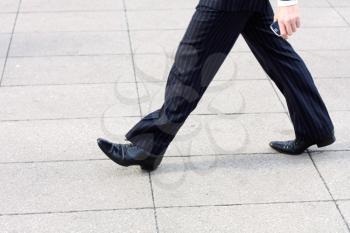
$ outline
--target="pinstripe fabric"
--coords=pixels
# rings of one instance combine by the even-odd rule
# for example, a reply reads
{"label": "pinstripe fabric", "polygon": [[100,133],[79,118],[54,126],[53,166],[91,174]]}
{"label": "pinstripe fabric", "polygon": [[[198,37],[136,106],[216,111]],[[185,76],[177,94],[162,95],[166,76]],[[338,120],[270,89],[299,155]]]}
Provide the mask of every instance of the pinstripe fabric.
{"label": "pinstripe fabric", "polygon": [[[224,10],[217,10],[223,5],[207,5],[208,0],[203,0],[198,5],[186,32],[179,45],[174,62],[167,81],[163,105],[157,110],[148,114],[131,129],[126,135],[126,139],[155,155],[163,154],[189,115],[193,111],[240,34],[244,37],[252,51],[264,69],[280,89],[286,98],[294,127],[296,136],[316,140],[332,133],[333,126],[326,108],[319,94],[310,74],[301,58],[297,55],[288,42],[281,38],[274,35],[269,26],[273,19],[273,12],[270,3],[265,1],[264,11],[258,12],[256,7],[249,11]],[[222,3],[228,1],[211,0]]]}

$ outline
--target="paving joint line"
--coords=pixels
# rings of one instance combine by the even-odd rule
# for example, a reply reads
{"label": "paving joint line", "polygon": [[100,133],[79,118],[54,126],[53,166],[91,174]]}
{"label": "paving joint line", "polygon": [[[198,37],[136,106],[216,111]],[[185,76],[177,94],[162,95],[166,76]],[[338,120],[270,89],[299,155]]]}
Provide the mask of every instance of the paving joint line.
{"label": "paving joint line", "polygon": [[135,62],[133,50],[132,41],[130,31],[129,23],[127,13],[127,9],[125,0],[123,0],[123,8],[126,25],[127,31],[128,36],[130,53],[132,65],[133,72],[136,89],[138,101],[140,116],[141,118],[142,116],[142,110],[140,100],[140,96],[138,86],[138,81],[136,75],[137,77],[135,66]]}
{"label": "paving joint line", "polygon": [[342,18],[344,22],[349,26],[347,27],[350,27],[350,23],[338,10],[329,0],[326,0],[329,4],[332,10],[333,9],[338,15],[338,16]]}
{"label": "paving joint line", "polygon": [[336,199],[334,197],[328,185],[316,164],[309,150],[307,148],[307,152],[313,164],[313,165],[317,172],[324,185],[324,186],[332,199],[332,201],[335,205],[335,206],[343,221],[343,222],[347,228],[348,232],[350,232],[350,226],[341,210]]}
{"label": "paving joint line", "polygon": [[[227,157],[242,156],[246,156],[267,155],[276,156],[280,155],[280,153],[271,151],[273,152],[241,152],[227,154],[223,153],[211,154],[199,154],[177,155],[166,155],[164,159],[172,158],[176,158],[207,157]],[[25,164],[55,163],[70,162],[84,162],[105,161],[109,161],[109,159],[107,158],[92,158],[90,159],[76,159],[48,160],[18,161],[0,162],[0,165]],[[338,153],[345,152],[349,152],[350,150],[346,150],[316,151],[309,151],[310,154],[320,154],[330,152]],[[308,153],[306,152],[299,156],[308,155]]]}
{"label": "paving joint line", "polygon": [[12,32],[7,34],[11,34],[8,46],[6,53],[5,60],[4,59],[3,69],[1,73],[0,82],[0,88],[5,73],[7,62],[10,52],[12,42],[15,29],[19,13],[22,1],[23,0],[19,0],[16,15],[13,23]]}
{"label": "paving joint line", "polygon": [[[81,83],[77,82],[67,83],[47,83],[25,84],[2,84],[2,87],[6,88],[27,87],[38,87],[59,86],[68,86],[89,85],[100,85],[121,84],[133,84],[136,82],[134,81],[122,81],[118,82],[112,81],[107,81],[105,82],[89,82]],[[237,81],[240,82],[261,81],[269,81],[271,84],[272,82],[269,77],[268,79],[264,78],[254,78],[238,77],[234,79],[223,79],[213,80],[213,83],[218,82],[216,83],[225,82],[232,83]],[[339,76],[335,77],[314,77],[315,80],[319,80],[319,81],[339,79],[350,80],[350,76]],[[168,81],[164,80],[159,80],[157,81],[148,81],[142,82],[145,84],[164,84]],[[339,111],[350,111],[348,110],[336,110]],[[277,91],[274,92],[277,94]],[[274,87],[273,84],[272,87]]]}
{"label": "paving joint line", "polygon": [[[101,117],[97,116],[90,116],[85,117],[77,117],[57,118],[48,118],[18,119],[12,119],[0,120],[0,124],[2,122],[21,122],[40,121],[44,121],[65,120],[74,120],[95,119],[101,119]],[[262,115],[267,114],[265,115],[281,114],[285,114],[285,112],[247,112],[227,113],[223,113],[219,112],[221,113],[192,113],[190,117],[197,116],[215,116],[222,115],[227,116],[248,115]],[[134,118],[140,118],[140,115],[126,115],[124,116],[107,116],[103,118],[107,119],[111,119],[116,118],[116,119],[121,118],[129,118],[127,117]]]}
{"label": "paving joint line", "polygon": [[[241,206],[264,205],[270,205],[293,204],[316,203],[332,203],[334,200],[308,200],[304,201],[284,201],[266,202],[236,203],[226,204],[198,205],[176,206],[160,206],[155,209],[161,209],[182,208],[194,208],[217,207],[226,207]],[[101,212],[114,211],[137,210],[152,210],[154,207],[132,207],[128,208],[120,208],[102,209],[98,209],[76,210],[58,211],[36,212],[13,213],[0,213],[0,217],[12,216],[33,215],[59,214],[83,213],[86,212]],[[346,199],[345,201],[350,201],[350,199]]]}
{"label": "paving joint line", "polygon": [[[130,53],[131,55],[132,66],[134,77],[134,78],[136,89],[137,94],[138,102],[140,117],[142,117],[142,111],[139,92],[137,76],[135,66],[135,61],[134,57],[133,48],[131,37],[130,30],[129,22],[127,12],[128,12],[125,0],[123,0],[122,3],[123,3],[123,7],[126,25],[129,42]],[[153,216],[154,216],[156,232],[159,233],[158,220],[157,215],[157,211],[155,207],[155,202],[153,188],[151,176],[151,172],[149,170],[148,173],[148,178],[150,186],[150,190],[152,199],[153,211]]]}

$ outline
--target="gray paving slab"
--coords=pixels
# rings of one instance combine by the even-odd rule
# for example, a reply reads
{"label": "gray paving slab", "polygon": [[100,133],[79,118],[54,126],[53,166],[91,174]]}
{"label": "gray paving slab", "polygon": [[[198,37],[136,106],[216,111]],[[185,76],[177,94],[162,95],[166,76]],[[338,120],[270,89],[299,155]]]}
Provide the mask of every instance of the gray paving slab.
{"label": "gray paving slab", "polygon": [[5,58],[0,58],[0,74],[2,74],[4,66]]}
{"label": "gray paving slab", "polygon": [[346,77],[350,77],[350,67],[348,66],[348,62],[350,58],[350,51],[303,51],[298,54],[303,58],[314,78],[325,78]]}
{"label": "gray paving slab", "polygon": [[2,26],[0,28],[0,33],[12,33],[12,30],[13,28],[16,15],[15,13],[0,13],[0,23]]}
{"label": "gray paving slab", "polygon": [[159,168],[152,175],[152,180],[155,203],[156,207],[173,206],[219,205],[232,204],[305,201],[326,200],[332,199],[308,156],[296,156],[260,154],[256,155],[248,154],[246,155],[220,156],[172,157],[166,158]]}
{"label": "gray paving slab", "polygon": [[349,154],[350,156],[350,151],[342,151],[336,152],[318,152],[312,153],[312,157],[314,161],[326,183],[330,191],[335,199],[350,199],[350,182],[349,184],[350,177],[349,173],[350,161]]}
{"label": "gray paving slab", "polygon": [[0,226],[3,232],[16,232],[39,233],[69,233],[73,232],[78,233],[83,233],[97,231],[103,233],[118,233],[122,232],[129,233],[152,233],[156,232],[153,210],[147,209],[140,209],[136,210],[128,210],[106,211],[90,212],[70,213],[48,214],[17,216],[0,216]]}
{"label": "gray paving slab", "polygon": [[237,206],[203,207],[197,208],[174,208],[158,209],[157,214],[160,231],[164,233],[181,232],[232,233],[230,232],[249,232],[253,233],[262,232],[268,233],[273,232],[287,233],[298,232],[302,233],[319,232],[326,233],[331,232],[344,233],[348,232],[346,227],[333,203],[293,203],[289,204],[259,205]]}
{"label": "gray paving slab", "polygon": [[298,33],[297,33],[292,37],[289,40],[292,44],[297,50],[346,50],[350,49],[350,43],[349,45],[350,35],[350,27],[341,27],[339,28],[301,28]]}
{"label": "gray paving slab", "polygon": [[[229,54],[213,80],[217,80],[258,79],[266,79],[266,75],[259,64],[255,58],[251,53],[239,52],[234,52]],[[174,61],[175,54],[138,54],[134,56],[137,79],[140,82],[151,82],[166,81]]]}
{"label": "gray paving slab", "polygon": [[2,58],[6,57],[7,52],[11,36],[11,34],[0,34],[0,57]]}
{"label": "gray paving slab", "polygon": [[322,8],[318,7],[310,8],[312,7],[307,8],[303,8],[301,5],[301,15],[302,27],[321,27],[325,28],[332,27],[344,27],[348,26],[347,22],[337,13],[337,11],[332,8]]}
{"label": "gray paving slab", "polygon": [[102,31],[125,30],[127,29],[126,24],[125,13],[122,11],[113,11],[109,12],[75,12],[43,13],[25,13],[19,14],[16,25],[16,28],[15,32],[53,32],[76,31]]}
{"label": "gray paving slab", "polygon": [[332,6],[340,6],[338,7],[346,6],[350,6],[350,2],[346,0],[328,0]]}
{"label": "gray paving slab", "polygon": [[140,168],[132,168],[127,169],[117,166],[112,161],[76,161],[74,162],[40,163],[24,164],[1,164],[0,169],[2,188],[0,195],[1,204],[0,211],[1,214],[38,213],[73,211],[97,210],[124,208],[133,208],[152,207],[152,199],[149,181],[148,173],[140,171]]}
{"label": "gray paving slab", "polygon": [[139,109],[135,84],[120,83],[116,85],[112,84],[61,85],[43,86],[30,86],[2,87],[0,94],[0,120],[6,120],[46,119],[69,118],[100,117],[105,116],[139,116]]}
{"label": "gray paving slab", "polygon": [[315,80],[317,87],[318,87],[321,94],[330,111],[345,111],[350,110],[350,104],[348,100],[349,100],[350,96],[349,90],[348,88],[350,84],[350,79],[337,79],[336,82],[332,79],[318,79],[316,80]]}
{"label": "gray paving slab", "polygon": [[338,204],[341,211],[344,216],[345,220],[347,223],[348,225],[350,222],[350,201],[339,201]]}
{"label": "gray paving slab", "polygon": [[128,36],[126,31],[117,31],[113,32],[66,32],[32,33],[18,33],[14,35],[10,52],[10,56],[42,56],[65,55],[92,55],[115,54],[126,54],[130,53],[129,41]]}
{"label": "gray paving slab", "polygon": [[22,0],[21,7],[21,11],[29,12],[38,11],[42,12],[47,11],[91,11],[114,10],[119,10],[123,9],[123,0],[102,0],[98,1],[90,0],[62,0],[58,1],[54,0]]}
{"label": "gray paving slab", "polygon": [[342,16],[343,18],[344,16],[344,18],[349,25],[350,23],[350,8],[342,7],[338,7],[334,9]]}
{"label": "gray paving slab", "polygon": [[48,161],[71,160],[108,159],[99,149],[96,143],[97,138],[102,137],[116,142],[123,143],[125,134],[139,119],[139,117],[124,117],[108,118],[100,117],[102,118],[90,119],[49,120],[31,121],[22,121],[0,122],[0,142],[1,146],[0,151],[0,163],[21,162]]}
{"label": "gray paving slab", "polygon": [[155,10],[135,11],[131,11],[127,12],[128,21],[130,30],[149,30],[156,29],[154,30],[179,29],[185,29],[189,23],[192,16],[195,10],[193,9],[184,9],[180,10],[173,9],[169,10]]}
{"label": "gray paving slab", "polygon": [[[193,112],[195,114],[209,114],[232,113],[253,113],[276,112],[284,112],[283,107],[268,80],[238,80],[236,81],[212,81],[209,87],[196,108]],[[164,82],[150,82],[146,83],[138,83],[138,87],[139,93],[142,99],[141,107],[144,115],[145,114],[160,107],[164,101],[164,91],[166,83]],[[196,94],[195,90],[192,91]]]}
{"label": "gray paving slab", "polygon": [[2,0],[0,3],[0,12],[17,12],[19,1],[20,0]]}
{"label": "gray paving slab", "polygon": [[103,55],[99,56],[65,56],[43,57],[10,57],[7,61],[6,71],[4,75],[2,85],[32,85],[55,84],[93,83],[131,82],[135,81],[132,64],[132,60],[130,55]]}
{"label": "gray paving slab", "polygon": [[131,31],[130,34],[133,51],[136,54],[152,53],[169,54],[175,54],[177,48],[186,30],[158,30],[136,31]]}
{"label": "gray paving slab", "polygon": [[294,138],[294,133],[289,119],[286,114],[282,113],[271,114],[272,113],[256,114],[222,115],[205,115],[199,116],[191,115],[182,127],[172,144],[168,147],[167,155],[200,155],[227,154],[250,153],[276,153],[269,147],[268,143],[273,140],[285,140]]}
{"label": "gray paving slab", "polygon": [[196,0],[179,0],[175,2],[176,1],[168,0],[146,0],[142,1],[136,0],[130,0],[126,1],[126,8],[129,10],[153,10],[158,9],[156,10],[165,9],[178,9],[176,10],[190,9],[194,8],[198,3],[198,1]]}

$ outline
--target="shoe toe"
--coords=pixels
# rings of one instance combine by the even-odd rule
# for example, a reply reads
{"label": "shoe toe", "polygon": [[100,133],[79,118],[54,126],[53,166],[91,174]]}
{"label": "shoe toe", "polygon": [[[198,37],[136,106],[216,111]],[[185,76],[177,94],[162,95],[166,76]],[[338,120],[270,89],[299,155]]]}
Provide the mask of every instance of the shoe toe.
{"label": "shoe toe", "polygon": [[98,138],[97,141],[97,143],[100,148],[103,152],[108,153],[110,150],[112,146],[112,143],[104,139],[100,138]]}
{"label": "shoe toe", "polygon": [[270,145],[269,143],[270,147],[271,147],[275,149],[279,149],[283,148],[283,144],[285,143],[278,141],[272,141],[271,143],[270,141]]}

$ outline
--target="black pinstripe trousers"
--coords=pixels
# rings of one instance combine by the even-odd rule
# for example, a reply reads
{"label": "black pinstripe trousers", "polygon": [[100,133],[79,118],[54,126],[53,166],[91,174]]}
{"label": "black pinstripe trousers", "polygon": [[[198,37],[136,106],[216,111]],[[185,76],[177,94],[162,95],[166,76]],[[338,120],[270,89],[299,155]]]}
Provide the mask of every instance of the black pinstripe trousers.
{"label": "black pinstripe trousers", "polygon": [[302,60],[287,41],[273,34],[269,27],[273,20],[273,11],[269,3],[263,12],[243,11],[224,11],[204,6],[198,5],[184,36],[177,50],[174,63],[172,67],[167,81],[163,105],[157,110],[148,114],[126,133],[126,139],[155,155],[163,154],[189,115],[196,107],[199,101],[233,46],[240,33],[265,71],[275,83],[286,99],[296,137],[317,141],[333,133],[333,125],[324,103],[321,98],[310,73]]}

